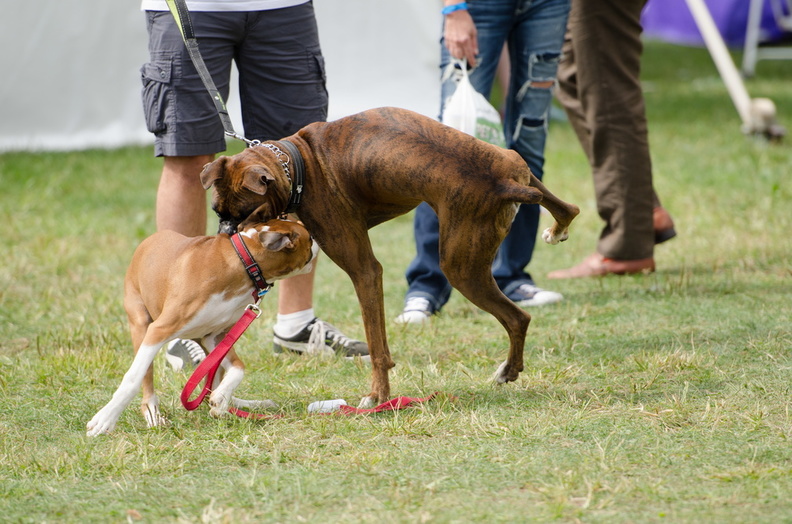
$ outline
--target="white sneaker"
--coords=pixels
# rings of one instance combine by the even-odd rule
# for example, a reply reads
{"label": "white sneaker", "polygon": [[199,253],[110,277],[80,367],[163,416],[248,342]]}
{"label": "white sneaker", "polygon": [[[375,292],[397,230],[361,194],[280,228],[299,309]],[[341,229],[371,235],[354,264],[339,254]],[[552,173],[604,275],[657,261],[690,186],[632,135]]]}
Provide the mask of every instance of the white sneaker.
{"label": "white sneaker", "polygon": [[555,303],[563,300],[563,295],[557,292],[545,290],[534,285],[525,283],[521,285],[509,294],[508,298],[514,302],[519,306],[524,307],[528,307],[545,305]]}
{"label": "white sneaker", "polygon": [[169,343],[165,354],[167,362],[172,366],[175,371],[194,368],[205,359],[206,355],[201,345],[192,340],[186,339],[175,339]]}
{"label": "white sneaker", "polygon": [[428,322],[433,314],[430,302],[425,297],[411,297],[406,300],[404,308],[401,314],[396,317],[395,322],[398,324],[423,324]]}

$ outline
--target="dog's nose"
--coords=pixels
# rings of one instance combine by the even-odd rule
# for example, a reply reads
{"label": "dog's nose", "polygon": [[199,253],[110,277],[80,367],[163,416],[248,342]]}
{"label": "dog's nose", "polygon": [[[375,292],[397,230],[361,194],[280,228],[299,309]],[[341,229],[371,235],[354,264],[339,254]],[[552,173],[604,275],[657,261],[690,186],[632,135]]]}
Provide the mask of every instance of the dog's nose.
{"label": "dog's nose", "polygon": [[220,234],[224,233],[229,235],[233,235],[237,230],[236,224],[230,221],[219,221],[218,232]]}

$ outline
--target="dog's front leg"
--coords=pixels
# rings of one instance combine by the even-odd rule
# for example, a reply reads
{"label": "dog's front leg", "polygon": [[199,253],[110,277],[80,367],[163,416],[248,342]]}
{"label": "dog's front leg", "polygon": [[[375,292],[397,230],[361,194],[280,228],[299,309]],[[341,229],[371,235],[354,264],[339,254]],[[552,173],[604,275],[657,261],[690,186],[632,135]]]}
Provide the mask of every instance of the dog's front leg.
{"label": "dog's front leg", "polygon": [[372,373],[371,392],[362,398],[359,407],[366,409],[387,401],[390,395],[389,370],[395,366],[390,354],[385,326],[382,279],[382,267],[372,254],[370,262],[364,266],[367,271],[354,271],[349,273],[354,285],[360,304],[365,331],[369,348]]}
{"label": "dog's front leg", "polygon": [[[130,368],[124,376],[121,383],[109,403],[102,408],[87,424],[87,436],[95,436],[109,432],[114,429],[120,415],[138,393],[145,377],[149,373],[155,356],[164,343],[160,342],[153,344],[143,344],[136,353]],[[150,401],[154,402],[152,420],[160,420],[158,405],[155,395]]]}
{"label": "dog's front leg", "polygon": [[212,393],[209,397],[209,414],[216,418],[219,418],[228,415],[228,408],[234,396],[234,392],[241,382],[245,375],[245,366],[239,358],[232,347],[221,364],[223,367],[223,377],[219,384],[214,384],[212,388]]}
{"label": "dog's front leg", "polygon": [[[215,377],[212,386],[212,392],[209,397],[210,413],[211,416],[218,418],[228,415],[228,408],[232,401],[234,392],[241,382],[244,376],[244,364],[238,356],[232,346],[227,354],[221,363],[221,367]],[[221,333],[208,336],[204,338],[204,344],[209,343],[209,347],[215,348],[223,340],[228,330]]]}
{"label": "dog's front leg", "polygon": [[309,227],[325,253],[343,270],[347,273],[353,283],[359,302],[369,351],[372,370],[371,392],[362,398],[359,407],[370,408],[389,399],[390,391],[388,372],[395,365],[389,351],[386,334],[382,278],[382,267],[375,257],[365,226],[350,220],[344,228],[325,231],[322,226],[329,221],[316,221]]}

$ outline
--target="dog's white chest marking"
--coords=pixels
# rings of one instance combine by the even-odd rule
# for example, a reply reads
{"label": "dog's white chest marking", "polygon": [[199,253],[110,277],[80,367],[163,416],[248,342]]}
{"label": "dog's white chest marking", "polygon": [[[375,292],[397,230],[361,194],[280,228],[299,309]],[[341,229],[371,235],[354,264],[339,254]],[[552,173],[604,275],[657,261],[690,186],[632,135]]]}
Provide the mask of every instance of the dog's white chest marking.
{"label": "dog's white chest marking", "polygon": [[253,297],[246,286],[244,292],[236,293],[231,299],[223,298],[228,295],[224,293],[216,293],[209,296],[203,306],[184,326],[179,332],[177,338],[200,338],[210,333],[229,327],[243,315],[245,306],[254,302]]}

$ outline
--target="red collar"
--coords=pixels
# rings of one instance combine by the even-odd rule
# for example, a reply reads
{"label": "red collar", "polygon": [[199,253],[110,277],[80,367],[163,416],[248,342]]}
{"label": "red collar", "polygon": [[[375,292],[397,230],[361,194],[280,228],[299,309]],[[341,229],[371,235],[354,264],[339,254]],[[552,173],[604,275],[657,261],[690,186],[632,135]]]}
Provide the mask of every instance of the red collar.
{"label": "red collar", "polygon": [[253,297],[257,300],[267,293],[270,289],[273,286],[263,278],[260,268],[250,253],[246,245],[238,233],[236,233],[229,238],[236,251],[256,289],[253,292]]}

